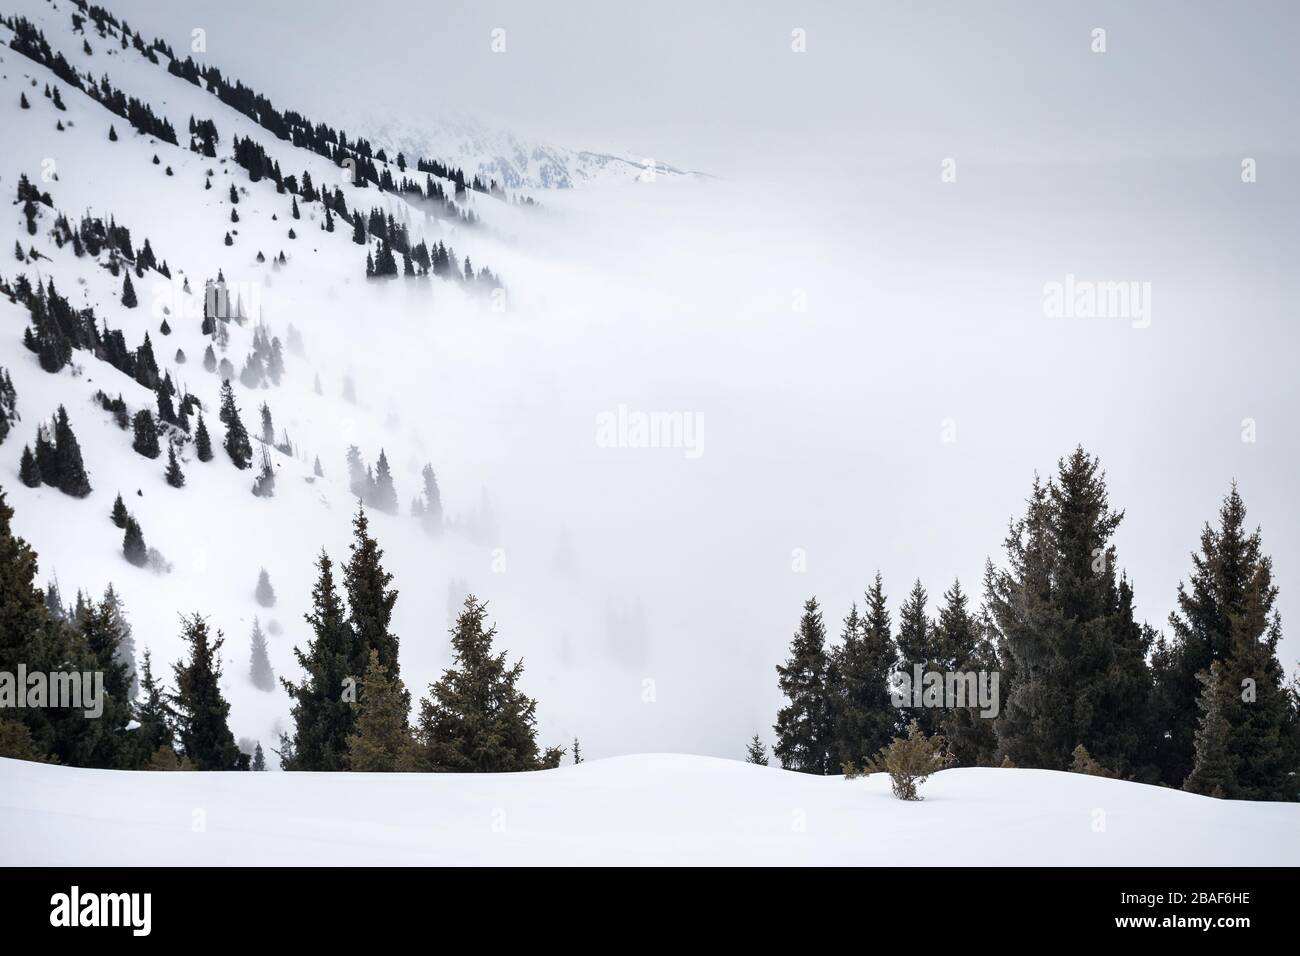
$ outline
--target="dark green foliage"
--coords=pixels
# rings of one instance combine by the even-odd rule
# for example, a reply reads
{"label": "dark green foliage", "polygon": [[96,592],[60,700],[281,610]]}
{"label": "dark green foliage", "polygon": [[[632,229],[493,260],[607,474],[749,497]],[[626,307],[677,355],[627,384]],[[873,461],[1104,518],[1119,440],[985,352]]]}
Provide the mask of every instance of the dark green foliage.
{"label": "dark green foliage", "polygon": [[409,725],[409,695],[400,679],[391,677],[381,664],[377,650],[371,649],[366,671],[360,687],[360,695],[357,709],[356,732],[347,738],[346,769],[356,772],[400,772],[419,770],[419,755]]}
{"label": "dark green foliage", "polygon": [[[995,652],[985,633],[986,623],[973,618],[968,609],[968,599],[957,580],[943,595],[943,602],[934,625],[935,645],[942,670],[950,672],[992,675],[998,668]],[[955,762],[958,766],[994,766],[997,747],[994,717],[984,715],[980,706],[968,699],[968,706],[945,709],[941,722],[942,731]],[[1001,699],[1002,688],[999,680],[998,695]]]}
{"label": "dark green foliage", "polygon": [[312,595],[312,611],[304,616],[313,633],[305,652],[295,646],[294,654],[305,675],[301,683],[294,684],[282,677],[281,682],[293,700],[294,736],[282,742],[281,761],[285,769],[319,771],[342,770],[348,736],[353,732],[355,715],[352,702],[347,698],[357,676],[350,664],[357,656],[353,634],[334,583],[331,561],[323,550],[317,561],[319,574]]}
{"label": "dark green foliage", "polygon": [[122,529],[126,529],[129,515],[120,494],[116,496],[111,513],[111,519],[115,526]]}
{"label": "dark green foliage", "polygon": [[878,572],[865,596],[863,617],[854,604],[844,622],[840,643],[833,655],[831,695],[834,743],[829,772],[833,772],[844,764],[859,762],[888,744],[898,727],[898,711],[890,698],[889,683],[897,655],[891,631],[891,621],[881,576]]}
{"label": "dark green foliage", "polygon": [[59,491],[79,499],[88,496],[92,490],[83,462],[79,445],[71,428],[65,408],[61,404],[56,414],[55,425],[55,452],[58,462]]}
{"label": "dark green foliage", "polygon": [[134,308],[139,304],[133,286],[129,272],[125,275],[123,291],[121,298],[122,305],[127,308]]}
{"label": "dark green foliage", "polygon": [[507,666],[505,652],[494,653],[492,645],[497,629],[484,627],[486,605],[472,596],[468,596],[451,635],[454,663],[430,689],[430,697],[422,700],[417,737],[423,749],[422,760],[429,770],[457,772],[506,772],[547,769],[557,766],[564,750],[553,747],[540,754],[536,743],[535,716],[537,702],[520,691],[517,685],[523,671],[522,660]]}
{"label": "dark green foliage", "polygon": [[[897,642],[899,658],[898,667],[903,674],[914,675],[914,665],[920,664],[922,673],[943,670],[945,662],[940,661],[936,652],[934,628],[927,614],[928,595],[919,578],[914,584],[900,609]],[[915,706],[910,699],[900,710],[899,718],[904,726],[916,721],[927,737],[937,732],[942,715],[941,707]]]}
{"label": "dark green foliage", "polygon": [[200,462],[212,461],[213,455],[210,436],[201,411],[195,433],[196,454]]}
{"label": "dark green foliage", "polygon": [[225,380],[221,389],[220,419],[226,424],[226,434],[224,446],[232,462],[238,468],[243,469],[249,467],[252,457],[252,450],[248,434],[239,416],[239,411],[234,399],[233,390],[230,381]]}
{"label": "dark green foliage", "polygon": [[399,509],[398,500],[389,464],[385,453],[382,448],[376,466],[373,496],[367,499],[379,510],[391,514],[396,514]]}
{"label": "dark green foliage", "polygon": [[809,598],[805,603],[801,621],[790,646],[790,656],[784,665],[777,665],[778,683],[788,703],[779,710],[775,726],[776,740],[773,751],[785,769],[814,774],[834,773],[838,769],[834,746],[834,719],[830,698],[830,665],[825,644],[825,632],[821,611],[815,598]]}
{"label": "dark green foliage", "polygon": [[746,762],[762,766],[769,766],[769,760],[766,747],[759,736],[756,732],[747,746]]}
{"label": "dark green foliage", "polygon": [[149,459],[157,459],[161,453],[161,448],[158,438],[158,430],[151,412],[147,409],[140,409],[133,418],[133,448],[136,452]]}
{"label": "dark green foliage", "polygon": [[1226,693],[1231,693],[1232,688],[1225,688],[1222,661],[1214,660],[1208,670],[1200,672],[1197,676],[1202,686],[1202,692],[1197,702],[1203,712],[1194,736],[1195,752],[1193,767],[1184,784],[1184,788],[1194,793],[1221,798],[1236,796],[1238,791],[1237,774],[1239,763],[1229,751],[1231,730],[1224,708]]}
{"label": "dark green foliage", "polygon": [[177,734],[185,756],[198,770],[248,770],[249,758],[240,752],[227,723],[230,707],[220,689],[221,670],[220,650],[224,642],[219,630],[215,638],[210,638],[206,621],[197,613],[183,620],[184,638],[189,646],[189,660],[178,663],[173,668],[176,691],[170,702],[176,718]]}
{"label": "dark green foliage", "polygon": [[350,546],[351,556],[344,570],[344,582],[349,610],[349,623],[355,636],[355,656],[349,661],[350,673],[357,675],[364,673],[371,648],[378,651],[381,665],[392,678],[399,679],[398,638],[390,629],[392,611],[399,592],[390,587],[393,576],[382,567],[383,550],[368,532],[368,521],[363,507],[359,506],[353,521],[354,539]]}
{"label": "dark green foliage", "polygon": [[168,444],[168,464],[165,473],[165,477],[168,484],[174,488],[182,488],[185,483],[185,478],[175,451],[176,445],[170,441]]}
{"label": "dark green foliage", "polygon": [[1123,516],[1109,508],[1105,480],[1097,460],[1078,447],[1046,484],[1036,479],[1025,516],[1013,525],[1006,541],[1008,568],[986,571],[986,600],[999,651],[1004,703],[997,727],[999,747],[1017,766],[1064,769],[1071,765],[1073,748],[1082,743],[1101,765],[1127,779],[1153,780],[1156,730],[1152,718],[1150,673],[1146,659],[1152,632],[1133,621],[1131,589],[1116,574],[1116,555],[1111,539]]}
{"label": "dark green foliage", "polygon": [[40,487],[42,480],[40,470],[35,456],[30,446],[24,446],[20,461],[20,468],[19,473],[20,479],[25,486],[32,488]]}

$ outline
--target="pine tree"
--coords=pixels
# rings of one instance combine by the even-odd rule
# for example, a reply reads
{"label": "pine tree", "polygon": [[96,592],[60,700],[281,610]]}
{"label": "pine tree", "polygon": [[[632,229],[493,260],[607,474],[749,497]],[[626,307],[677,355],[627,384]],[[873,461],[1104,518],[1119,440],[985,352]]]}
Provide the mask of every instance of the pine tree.
{"label": "pine tree", "polygon": [[174,443],[168,442],[168,464],[165,473],[165,477],[168,484],[174,488],[182,488],[185,483],[185,478],[176,455]]}
{"label": "pine tree", "polygon": [[746,762],[752,764],[763,766],[769,766],[769,760],[766,746],[762,741],[759,735],[756,732],[753,736],[747,746]]}
{"label": "pine tree", "polygon": [[574,765],[577,765],[583,762],[583,760],[580,743],[577,737],[575,735],[573,742],[573,748],[572,752]]}
{"label": "pine tree", "polygon": [[132,564],[138,567],[142,567],[148,562],[148,554],[140,526],[133,517],[128,516],[123,539],[123,553],[127,560]]}
{"label": "pine tree", "polygon": [[127,308],[137,308],[138,302],[131,280],[130,274],[128,271],[125,276],[123,290],[121,298],[121,304]]}
{"label": "pine tree", "polygon": [[257,772],[267,771],[264,753],[259,740],[255,747],[250,770]]}
{"label": "pine tree", "polygon": [[249,467],[252,457],[252,450],[248,435],[241,421],[230,381],[226,380],[222,384],[220,418],[226,425],[226,435],[224,446],[232,462],[241,470]]}
{"label": "pine tree", "polygon": [[80,632],[96,673],[102,675],[103,682],[99,716],[93,720],[94,731],[86,735],[85,750],[79,757],[77,765],[105,769],[117,769],[132,766],[134,762],[133,741],[126,729],[133,717],[129,691],[132,677],[120,659],[121,638],[115,606],[106,600],[99,603],[86,602],[79,593],[75,625]]}
{"label": "pine tree", "polygon": [[301,683],[295,685],[281,676],[281,683],[293,700],[292,713],[295,724],[294,737],[282,743],[281,760],[284,769],[316,771],[342,770],[348,737],[354,730],[354,709],[347,697],[348,681],[358,676],[348,665],[356,656],[354,636],[335,586],[330,558],[323,550],[317,561],[319,573],[313,592],[313,610],[304,617],[314,632],[305,652],[294,647],[295,659],[305,675]]}
{"label": "pine tree", "polygon": [[269,693],[275,689],[277,682],[268,655],[266,639],[259,622],[255,616],[251,639],[250,668],[250,679],[255,688]]}
{"label": "pine tree", "polygon": [[775,726],[776,740],[773,750],[784,768],[806,773],[821,774],[835,773],[833,719],[828,683],[829,664],[825,643],[825,630],[819,605],[814,597],[805,602],[799,627],[791,643],[790,656],[784,665],[777,665],[778,684],[788,702],[778,713]]}
{"label": "pine tree", "polygon": [[393,576],[382,567],[383,551],[368,533],[368,521],[362,505],[353,520],[354,539],[350,546],[351,556],[344,570],[344,581],[349,609],[349,622],[357,641],[356,655],[349,663],[352,674],[364,674],[370,649],[378,650],[380,662],[392,679],[400,679],[398,655],[399,638],[390,629],[392,611],[399,592],[389,587]]}
{"label": "pine tree", "polygon": [[400,679],[390,677],[380,662],[378,652],[371,648],[366,672],[361,683],[356,720],[356,731],[347,737],[346,769],[357,772],[400,772],[418,770],[418,756],[409,724],[409,695]]}
{"label": "pine tree", "polygon": [[50,438],[46,424],[38,425],[35,448],[35,461],[43,483],[57,487],[61,480],[59,469],[59,460],[54,442]]}
{"label": "pine tree", "polygon": [[536,701],[523,694],[516,686],[523,672],[522,661],[507,666],[505,652],[493,653],[496,626],[485,629],[486,604],[469,595],[452,632],[453,664],[430,689],[430,697],[421,701],[418,736],[426,766],[431,770],[457,772],[510,772],[552,768],[558,765],[564,750],[555,747],[539,754],[536,738]]}
{"label": "pine tree", "polygon": [[133,418],[133,448],[136,452],[149,459],[157,459],[161,453],[161,449],[158,439],[158,431],[151,413],[148,409],[140,409]]}
{"label": "pine tree", "polygon": [[201,411],[200,413],[195,435],[196,454],[200,462],[212,461],[213,455],[210,436]]}
{"label": "pine tree", "polygon": [[426,464],[422,470],[422,476],[424,484],[424,502],[422,514],[422,520],[426,529],[431,533],[438,534],[443,528],[443,511],[438,483],[435,473],[430,464]]}
{"label": "pine tree", "polygon": [[276,604],[276,594],[269,579],[269,575],[264,567],[259,572],[255,593],[256,600],[262,607],[271,608]]}
{"label": "pine tree", "polygon": [[215,638],[210,638],[206,622],[197,612],[184,621],[184,639],[189,645],[190,660],[174,665],[174,677],[177,689],[170,702],[176,716],[178,736],[185,756],[198,770],[248,770],[249,758],[240,752],[228,725],[229,706],[220,688],[221,673],[220,650],[224,642],[219,630]]}

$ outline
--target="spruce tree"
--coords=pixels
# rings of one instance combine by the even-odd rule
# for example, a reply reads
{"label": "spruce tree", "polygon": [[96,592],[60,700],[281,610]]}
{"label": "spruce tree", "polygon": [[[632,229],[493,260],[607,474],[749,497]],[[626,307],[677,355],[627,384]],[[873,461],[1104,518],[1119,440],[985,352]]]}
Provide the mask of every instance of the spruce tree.
{"label": "spruce tree", "polygon": [[41,486],[42,482],[40,470],[35,456],[32,451],[30,446],[25,446],[21,456],[19,473],[20,479],[24,485],[30,488],[36,488]]}
{"label": "spruce tree", "polygon": [[125,275],[123,291],[121,298],[121,304],[127,308],[137,308],[138,302],[135,291],[132,284],[129,270]]}
{"label": "spruce tree", "polygon": [[276,594],[269,579],[269,575],[265,568],[259,570],[258,580],[255,589],[255,597],[259,605],[268,608],[274,607],[276,600]]}
{"label": "spruce tree", "polygon": [[59,469],[59,460],[54,442],[50,439],[47,426],[43,423],[38,426],[35,447],[35,461],[43,483],[57,487],[61,480]]}
{"label": "spruce tree", "polygon": [[455,772],[511,772],[555,768],[559,763],[564,749],[552,747],[540,754],[536,740],[536,701],[522,693],[517,685],[523,671],[522,660],[507,666],[505,652],[494,653],[492,644],[497,632],[495,626],[485,629],[486,604],[469,595],[452,632],[453,664],[430,689],[430,697],[421,701],[418,734],[424,764],[429,770]]}
{"label": "spruce tree", "polygon": [[[1178,785],[1193,772],[1197,747],[1193,731],[1203,718],[1204,684],[1200,676],[1220,661],[1219,719],[1228,721],[1227,744],[1231,760],[1245,777],[1225,789],[1229,796],[1259,794],[1245,798],[1274,799],[1288,791],[1283,764],[1297,765],[1296,714],[1289,713],[1281,668],[1274,654],[1281,627],[1275,606],[1278,590],[1273,582],[1271,558],[1264,554],[1260,529],[1248,530],[1245,505],[1234,482],[1221,506],[1217,526],[1203,526],[1200,552],[1192,555],[1193,569],[1188,582],[1178,585],[1178,610],[1170,615],[1171,642],[1159,641],[1153,656],[1159,719],[1164,732],[1160,755],[1161,777],[1166,784]],[[1244,702],[1242,681],[1249,681],[1255,701]]]}
{"label": "spruce tree", "polygon": [[140,526],[133,517],[128,516],[124,533],[123,546],[123,554],[130,563],[138,567],[142,567],[148,562],[148,554]]}
{"label": "spruce tree", "polygon": [[165,473],[165,477],[168,484],[174,488],[182,488],[185,483],[185,478],[176,455],[175,444],[169,441],[168,446],[168,464]]}
{"label": "spruce tree", "polygon": [[426,464],[422,470],[422,475],[424,486],[424,500],[422,520],[427,531],[435,534],[441,531],[443,526],[443,512],[439,488],[434,470],[430,464]]}
{"label": "spruce tree", "polygon": [[390,468],[385,452],[381,449],[376,468],[373,502],[374,507],[381,511],[391,514],[396,514],[399,509],[398,500]]}
{"label": "spruce tree", "polygon": [[753,736],[747,746],[746,761],[748,763],[763,766],[769,766],[769,760],[766,747],[759,736],[756,732]]}
{"label": "spruce tree", "polygon": [[255,747],[250,770],[257,772],[267,771],[264,753],[259,740]]}
{"label": "spruce tree", "polygon": [[986,570],[986,602],[998,644],[1005,703],[997,723],[999,750],[1020,767],[1067,769],[1076,746],[1083,744],[1100,765],[1128,780],[1154,778],[1154,727],[1151,721],[1151,678],[1145,655],[1151,632],[1132,620],[1131,591],[1116,575],[1117,558],[1112,538],[1124,514],[1109,507],[1105,478],[1098,461],[1080,448],[1059,463],[1056,476],[1044,484],[1036,478],[1025,516],[1012,526],[1006,542],[1008,568]]}
{"label": "spruce tree", "polygon": [[409,695],[400,679],[391,677],[380,662],[378,652],[371,648],[367,668],[361,684],[356,719],[356,731],[347,738],[346,769],[356,772],[400,772],[418,769],[418,756],[409,724]]}
{"label": "spruce tree", "polygon": [[371,648],[378,651],[381,663],[392,679],[400,678],[398,655],[399,638],[391,630],[391,616],[398,592],[390,587],[392,576],[382,565],[383,551],[368,531],[368,521],[363,506],[359,506],[353,521],[354,539],[350,546],[351,556],[344,570],[344,582],[349,610],[349,622],[357,641],[356,654],[349,662],[352,674],[364,674]]}
{"label": "spruce tree", "polygon": [[1224,711],[1225,699],[1233,690],[1226,687],[1223,672],[1223,662],[1214,660],[1208,670],[1200,672],[1197,676],[1203,690],[1197,702],[1203,712],[1194,736],[1195,752],[1193,767],[1184,784],[1184,789],[1199,794],[1221,798],[1235,798],[1240,795],[1237,780],[1238,762],[1229,751],[1231,729]]}
{"label": "spruce tree", "polygon": [[252,457],[252,450],[248,435],[241,421],[230,381],[226,380],[222,384],[220,418],[226,425],[226,434],[224,446],[232,462],[241,470],[249,467]]}
{"label": "spruce tree", "polygon": [[837,769],[834,753],[834,720],[828,684],[829,663],[821,611],[815,598],[809,598],[805,603],[800,623],[791,643],[790,656],[784,665],[777,665],[778,684],[788,703],[779,710],[775,726],[776,742],[772,750],[785,769],[814,774],[834,773]]}
{"label": "spruce tree", "polygon": [[249,758],[240,752],[228,725],[229,706],[221,690],[220,650],[224,642],[219,630],[215,638],[210,637],[206,621],[197,613],[184,620],[184,639],[189,646],[189,660],[173,665],[176,692],[169,700],[176,716],[177,732],[185,756],[198,770],[248,770]]}
{"label": "spruce tree", "polygon": [[56,416],[55,435],[55,454],[58,460],[59,490],[73,497],[83,498],[89,495],[92,489],[83,462],[79,445],[73,433],[64,407],[60,405]]}
{"label": "spruce tree", "polygon": [[294,655],[305,676],[297,685],[281,677],[281,683],[294,701],[292,708],[295,730],[292,740],[286,740],[288,754],[282,746],[281,756],[284,769],[318,771],[342,770],[347,738],[353,732],[355,717],[353,706],[346,696],[348,689],[358,676],[348,664],[356,657],[354,637],[334,582],[331,560],[323,550],[317,561],[318,575],[312,596],[312,611],[304,616],[313,633],[305,652],[295,646]]}
{"label": "spruce tree", "polygon": [[831,773],[845,764],[857,764],[887,745],[899,727],[899,715],[890,697],[889,683],[898,655],[892,634],[891,618],[881,576],[878,571],[865,595],[864,614],[860,615],[856,606],[852,607],[843,624],[840,643],[834,652],[834,679],[832,696],[834,744]]}
{"label": "spruce tree", "polygon": [[117,493],[111,513],[111,519],[114,525],[122,529],[126,529],[129,514],[125,506],[120,493]]}
{"label": "spruce tree", "polygon": [[140,409],[133,418],[133,448],[136,452],[149,459],[157,459],[161,453],[161,448],[158,439],[158,431],[151,413],[148,409]]}
{"label": "spruce tree", "polygon": [[[963,674],[990,675],[998,669],[993,647],[985,635],[985,623],[971,615],[968,609],[968,599],[959,582],[955,580],[953,585],[946,591],[934,626],[935,644],[943,670]],[[946,708],[940,726],[957,766],[993,766],[997,745],[994,723],[995,716],[985,716],[978,702],[968,697],[965,707]],[[997,690],[997,703],[1000,709],[1002,689],[1000,681]]]}
{"label": "spruce tree", "polygon": [[128,696],[133,701],[139,694],[139,680],[136,672],[135,647],[132,628],[125,615],[125,606],[111,582],[107,586],[102,600],[110,610],[119,639],[116,659],[125,669],[129,677]]}
{"label": "spruce tree", "polygon": [[210,437],[202,413],[200,413],[195,435],[196,454],[200,462],[207,462],[212,460],[213,454]]}
{"label": "spruce tree", "polygon": [[928,737],[938,732],[943,713],[940,701],[925,700],[923,687],[921,705],[915,705],[915,666],[920,664],[922,673],[944,670],[942,663],[936,659],[934,644],[934,627],[927,613],[928,594],[918,578],[900,609],[897,642],[899,655],[898,670],[901,675],[906,675],[909,682],[903,686],[912,688],[913,694],[900,710],[899,717],[905,726],[914,720],[919,724],[923,733]]}
{"label": "spruce tree", "polygon": [[269,693],[275,689],[277,682],[268,655],[266,639],[259,622],[255,616],[251,639],[250,662],[250,679],[255,688]]}

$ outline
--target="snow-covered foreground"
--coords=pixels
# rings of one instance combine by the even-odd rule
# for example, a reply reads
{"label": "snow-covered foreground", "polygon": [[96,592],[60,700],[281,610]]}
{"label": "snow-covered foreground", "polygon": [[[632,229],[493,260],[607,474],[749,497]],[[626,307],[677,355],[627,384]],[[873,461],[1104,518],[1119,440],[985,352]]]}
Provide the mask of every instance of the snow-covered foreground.
{"label": "snow-covered foreground", "polygon": [[1220,801],[1170,790],[1053,771],[960,768],[940,773],[925,786],[923,803],[895,800],[884,777],[845,782],[695,755],[645,754],[593,761],[548,772],[495,775],[397,775],[257,773],[135,773],[83,770],[0,760],[0,863],[7,865],[486,864],[1195,865],[1294,865],[1300,863],[1300,805]]}

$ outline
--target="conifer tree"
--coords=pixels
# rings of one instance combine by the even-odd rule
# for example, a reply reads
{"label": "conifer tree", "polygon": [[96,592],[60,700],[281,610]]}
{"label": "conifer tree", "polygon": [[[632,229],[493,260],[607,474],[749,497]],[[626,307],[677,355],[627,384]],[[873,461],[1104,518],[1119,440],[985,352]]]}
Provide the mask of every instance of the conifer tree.
{"label": "conifer tree", "polygon": [[[1178,585],[1178,610],[1170,615],[1171,641],[1158,640],[1153,658],[1158,712],[1163,735],[1160,757],[1161,777],[1166,784],[1177,785],[1195,770],[1196,746],[1194,730],[1204,719],[1207,693],[1217,700],[1216,722],[1227,721],[1227,729],[1222,731],[1231,764],[1245,776],[1224,786],[1227,796],[1254,799],[1275,799],[1288,791],[1283,766],[1289,762],[1293,772],[1300,758],[1296,753],[1297,716],[1288,701],[1275,651],[1281,627],[1275,606],[1278,590],[1273,580],[1271,558],[1264,554],[1261,531],[1247,527],[1245,505],[1234,482],[1220,508],[1217,525],[1204,524],[1199,552],[1192,555],[1193,569],[1188,582]],[[1211,690],[1200,676],[1220,662],[1219,677]],[[1248,688],[1255,699],[1251,703],[1241,699]]]}
{"label": "conifer tree", "polygon": [[1099,462],[1079,446],[1069,458],[1060,460],[1055,477],[1044,484],[1036,478],[1025,516],[1013,525],[1006,541],[1008,568],[986,570],[986,602],[997,641],[1005,703],[997,723],[999,750],[1020,767],[1067,769],[1075,747],[1082,743],[1100,765],[1126,779],[1154,778],[1154,726],[1151,721],[1151,678],[1145,655],[1151,634],[1132,620],[1131,590],[1116,575],[1117,560],[1112,538],[1124,514],[1111,510]]}
{"label": "conifer tree", "polygon": [[357,772],[401,772],[419,769],[417,752],[409,724],[409,695],[400,678],[391,678],[380,662],[378,652],[371,648],[366,673],[361,683],[356,719],[356,731],[347,738],[346,769]]}
{"label": "conifer tree", "polygon": [[825,631],[820,609],[815,597],[805,602],[800,624],[791,642],[790,656],[784,665],[777,665],[778,684],[788,703],[779,710],[775,726],[776,740],[773,751],[785,769],[814,774],[834,773],[833,715],[828,684],[829,661],[826,650]]}
{"label": "conifer tree", "polygon": [[210,436],[201,411],[200,413],[195,435],[196,454],[200,462],[212,461],[213,455]]}
{"label": "conifer tree", "polygon": [[[936,648],[944,670],[963,674],[972,673],[990,675],[997,670],[997,661],[991,644],[985,635],[985,624],[968,611],[968,599],[959,581],[955,581],[945,593],[934,628]],[[957,766],[993,766],[997,745],[994,723],[995,715],[986,716],[977,701],[967,698],[966,706],[956,706],[945,710],[940,726]],[[999,709],[1002,690],[1000,679],[997,693]],[[991,680],[986,676],[987,686],[992,690]]]}
{"label": "conifer tree", "polygon": [[129,270],[125,276],[123,290],[121,298],[122,305],[127,308],[134,308],[139,304],[131,280]]}
{"label": "conifer tree", "polygon": [[573,742],[573,748],[572,752],[574,765],[577,765],[583,762],[582,754],[579,740],[575,735]]}
{"label": "conifer tree", "polygon": [[388,461],[385,452],[381,449],[376,468],[373,504],[378,510],[395,515],[399,509],[398,500]]}
{"label": "conifer tree", "polygon": [[120,493],[117,494],[111,513],[111,519],[114,525],[122,529],[126,529],[129,514],[125,506]]}
{"label": "conifer tree", "polygon": [[355,717],[352,702],[347,699],[349,681],[358,677],[348,664],[356,658],[355,639],[336,589],[329,556],[322,550],[317,562],[319,574],[313,590],[312,611],[304,616],[313,633],[305,652],[295,646],[294,654],[305,676],[300,684],[294,684],[281,676],[281,683],[293,700],[292,713],[295,724],[294,736],[282,742],[281,761],[284,769],[318,771],[342,770],[347,738],[353,732]]}
{"label": "conifer tree", "polygon": [[353,521],[354,539],[350,546],[350,559],[344,570],[344,582],[349,610],[348,620],[356,639],[356,654],[349,663],[352,674],[364,674],[370,648],[378,651],[381,663],[392,679],[400,678],[398,655],[399,638],[391,630],[391,616],[398,592],[390,587],[392,576],[382,565],[383,551],[374,537],[370,536],[364,506],[359,506]]}
{"label": "conifer tree", "polygon": [[121,637],[114,606],[107,600],[97,603],[83,601],[79,595],[79,608],[75,622],[96,672],[103,675],[100,715],[91,722],[93,730],[88,729],[77,765],[105,769],[125,768],[134,764],[133,742],[125,729],[133,717],[129,692],[131,677],[120,658]]}
{"label": "conifer tree", "polygon": [[118,646],[116,659],[126,671],[129,679],[128,699],[135,700],[139,691],[139,680],[136,672],[135,647],[132,628],[126,617],[124,604],[111,582],[107,586],[102,599],[112,615],[113,623],[118,635]]}
{"label": "conifer tree", "polygon": [[769,760],[766,746],[762,741],[759,735],[756,732],[753,736],[747,746],[746,761],[748,763],[763,766],[769,766]]}
{"label": "conifer tree", "polygon": [[255,593],[256,600],[262,607],[271,608],[276,604],[276,594],[269,579],[269,575],[264,567],[259,572]]}
{"label": "conifer tree", "polygon": [[149,459],[157,459],[161,453],[161,449],[158,439],[158,432],[151,412],[147,409],[140,409],[133,418],[133,448],[136,452]]}
{"label": "conifer tree", "polygon": [[435,473],[430,464],[426,464],[422,470],[422,476],[424,484],[424,499],[422,518],[426,530],[435,534],[441,531],[443,526],[443,511],[438,483]]}
{"label": "conifer tree", "polygon": [[176,455],[175,444],[168,441],[168,464],[165,473],[165,477],[168,484],[174,488],[182,488],[185,483],[185,478]]}
{"label": "conifer tree", "polygon": [[140,526],[133,517],[128,516],[123,538],[123,553],[127,560],[132,564],[138,567],[142,567],[148,562],[148,554]]}
{"label": "conifer tree", "polygon": [[21,456],[19,473],[20,479],[24,485],[30,488],[39,488],[42,482],[39,466],[30,446],[25,446]]}
{"label": "conifer tree", "polygon": [[220,650],[224,642],[219,630],[214,638],[210,637],[206,621],[197,613],[183,620],[184,630],[183,638],[189,646],[189,660],[173,665],[176,692],[169,700],[176,716],[177,732],[185,756],[198,770],[248,770],[249,758],[240,752],[228,725],[229,706],[220,688],[221,673]]}
{"label": "conifer tree", "polygon": [[226,435],[224,446],[232,462],[241,470],[249,467],[252,457],[252,450],[248,435],[241,421],[230,381],[226,380],[222,384],[220,418],[226,425]]}
{"label": "conifer tree", "polygon": [[1184,790],[1218,798],[1238,797],[1237,773],[1238,763],[1229,752],[1231,730],[1223,708],[1226,695],[1222,661],[1214,660],[1208,669],[1197,674],[1203,689],[1197,703],[1203,712],[1194,736],[1195,756],[1192,770],[1185,781]]}
{"label": "conifer tree", "polygon": [[565,751],[553,747],[540,754],[535,737],[536,701],[523,694],[516,685],[523,672],[522,660],[507,666],[505,652],[494,653],[492,645],[497,628],[484,628],[486,605],[469,595],[452,632],[453,664],[430,689],[430,697],[421,701],[418,735],[425,764],[430,770],[456,772],[509,772],[555,768]]}
{"label": "conifer tree", "polygon": [[38,426],[35,447],[35,460],[43,483],[57,487],[61,480],[59,469],[59,462],[55,443],[50,439],[47,426],[43,423]]}
{"label": "conifer tree", "polygon": [[[943,669],[941,662],[937,661],[934,646],[934,628],[926,610],[928,594],[918,578],[900,609],[897,642],[899,655],[898,670],[914,682],[914,667],[919,664],[923,673]],[[905,726],[915,719],[923,732],[928,738],[937,732],[942,718],[942,706],[927,706],[923,696],[921,706],[917,706],[909,699],[900,710],[899,717]],[[942,701],[928,701],[933,705]]]}
{"label": "conifer tree", "polygon": [[255,616],[251,639],[250,664],[250,678],[255,688],[269,693],[275,689],[277,682],[268,655],[266,639],[259,622]]}
{"label": "conifer tree", "polygon": [[890,697],[889,683],[897,657],[890,614],[881,576],[878,571],[865,595],[864,614],[860,615],[856,606],[852,607],[843,624],[840,643],[834,652],[834,682],[832,686],[833,728],[835,741],[831,773],[847,763],[858,763],[888,744],[899,726],[898,711]]}

